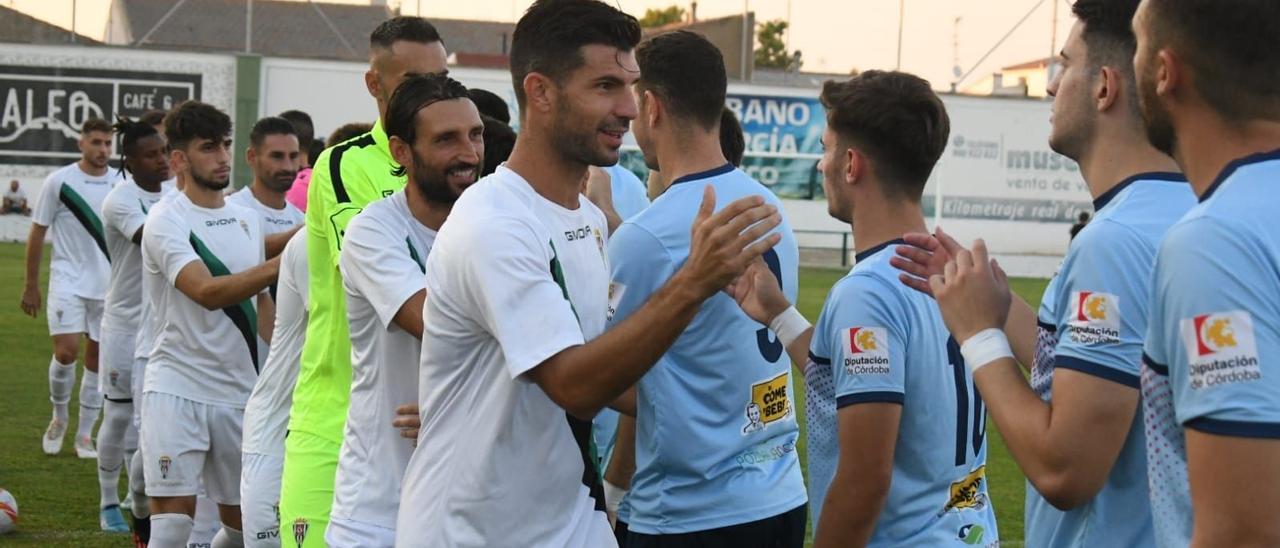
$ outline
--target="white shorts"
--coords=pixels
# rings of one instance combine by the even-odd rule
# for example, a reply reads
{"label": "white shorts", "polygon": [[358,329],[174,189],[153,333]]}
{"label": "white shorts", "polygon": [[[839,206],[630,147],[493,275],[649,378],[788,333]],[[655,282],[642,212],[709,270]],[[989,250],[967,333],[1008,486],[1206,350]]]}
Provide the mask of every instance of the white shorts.
{"label": "white shorts", "polygon": [[134,362],[135,335],[131,333],[108,329],[101,332],[99,351],[99,390],[106,399],[118,402],[133,401],[134,396],[132,382]]}
{"label": "white shorts", "polygon": [[145,357],[139,358],[135,357],[132,362],[131,383],[132,398],[134,403],[133,412],[133,420],[134,426],[140,433],[141,427],[141,417],[143,393],[147,360]]}
{"label": "white shorts", "polygon": [[141,444],[144,455],[144,471],[147,495],[154,497],[195,496],[198,492],[202,477],[209,498],[217,504],[233,506],[240,504],[241,446],[243,410],[227,406],[204,404],[170,394],[148,392],[143,395],[142,406]]}
{"label": "white shorts", "polygon": [[362,548],[394,548],[396,531],[368,523],[332,517],[326,529],[324,537],[327,545],[331,547],[339,547],[358,546]]}
{"label": "white shorts", "polygon": [[91,340],[98,341],[104,305],[103,300],[85,298],[70,293],[50,292],[46,304],[46,310],[49,332],[51,336],[58,335],[83,333],[88,335]]}
{"label": "white shorts", "polygon": [[281,546],[279,535],[279,504],[283,459],[279,457],[254,453],[244,453],[242,459],[241,485],[241,508],[243,531],[245,546],[249,548],[277,548]]}

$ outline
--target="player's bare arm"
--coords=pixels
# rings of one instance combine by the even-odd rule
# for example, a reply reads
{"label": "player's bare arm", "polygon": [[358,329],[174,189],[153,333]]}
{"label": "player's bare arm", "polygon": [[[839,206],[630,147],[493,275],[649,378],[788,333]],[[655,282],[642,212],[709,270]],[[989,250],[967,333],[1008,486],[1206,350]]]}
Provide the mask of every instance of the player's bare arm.
{"label": "player's bare arm", "polygon": [[265,257],[270,258],[275,257],[283,252],[284,248],[295,233],[305,225],[299,224],[288,231],[264,236],[265,246]]}
{"label": "player's bare arm", "polygon": [[39,269],[42,258],[44,242],[48,227],[36,223],[32,223],[25,250],[25,285],[20,304],[22,311],[33,318],[37,316],[41,303],[41,296],[39,288]]}
{"label": "player's bare arm", "polygon": [[257,310],[259,335],[268,345],[272,342],[275,320],[275,304],[274,300],[269,293],[258,293],[257,300]]}
{"label": "player's bare arm", "polygon": [[1272,439],[1236,437],[1210,434],[1187,427],[1186,432],[1188,467],[1193,500],[1196,508],[1215,508],[1213,512],[1195,512],[1191,547],[1197,548],[1222,547],[1260,547],[1280,545],[1280,520],[1275,519],[1274,510],[1280,503],[1280,440]]}
{"label": "player's bare arm", "polygon": [[836,472],[822,508],[822,515],[817,517],[814,548],[838,548],[866,546],[873,532],[890,490],[893,472],[894,450],[897,442],[902,405],[894,403],[862,403],[841,408],[838,415],[839,459]]}
{"label": "player's bare arm", "polygon": [[175,287],[189,298],[209,310],[217,310],[255,296],[277,279],[281,258],[277,256],[248,270],[224,276],[213,276],[202,261],[196,260],[189,263],[181,269],[175,280]]}
{"label": "player's bare arm", "polygon": [[740,199],[714,214],[714,190],[708,186],[694,222],[690,257],[683,267],[632,316],[590,342],[562,350],[527,373],[556,403],[575,416],[589,420],[601,409],[615,400],[640,379],[692,321],[702,302],[724,287],[745,269],[749,263],[776,244],[781,236],[768,233],[780,224],[781,218],[776,209],[757,196]]}

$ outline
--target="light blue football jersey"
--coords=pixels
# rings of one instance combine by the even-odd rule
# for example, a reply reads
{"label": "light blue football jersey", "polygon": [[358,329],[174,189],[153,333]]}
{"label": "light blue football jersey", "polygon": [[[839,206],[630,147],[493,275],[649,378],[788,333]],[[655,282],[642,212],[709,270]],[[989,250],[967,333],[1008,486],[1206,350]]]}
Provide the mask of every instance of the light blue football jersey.
{"label": "light blue football jersey", "polygon": [[868,545],[882,547],[919,546],[996,546],[1000,540],[986,478],[985,409],[956,343],[950,336],[934,300],[899,283],[897,270],[887,262],[900,240],[883,244],[859,253],[852,271],[832,288],[814,330],[806,372],[810,508],[816,531],[821,525],[821,512],[839,461],[838,412],[842,407],[872,402],[898,403],[903,406],[896,446],[890,491]]}
{"label": "light blue football jersey", "polygon": [[[671,534],[702,531],[750,522],[786,513],[806,503],[806,494],[796,452],[797,430],[790,362],[781,343],[767,328],[747,317],[731,297],[720,292],[706,301],[691,324],[638,385],[637,468],[627,500],[630,530],[645,534]],[[715,187],[717,209],[745,196],[759,195],[782,210],[782,204],[768,189],[728,163],[719,168],[677,179],[651,206],[622,225],[610,241],[610,261],[613,271],[610,304],[613,324],[631,315],[682,266],[688,258],[691,228],[707,185]],[[786,218],[776,230],[783,240],[764,257],[790,299],[795,300],[798,289],[798,247]]]}
{"label": "light blue football jersey", "polygon": [[1186,470],[1186,450],[1181,427],[1221,436],[1280,439],[1280,226],[1274,218],[1280,207],[1280,150],[1243,158],[1229,164],[1186,216],[1168,231],[1157,256],[1151,299],[1152,313],[1146,342],[1144,379],[1164,391],[1151,399],[1147,414],[1153,439],[1151,451],[1152,507],[1161,547],[1188,546],[1193,519]]}
{"label": "light blue football jersey", "polygon": [[[1069,369],[1139,390],[1143,339],[1146,334],[1151,273],[1158,245],[1167,230],[1196,203],[1189,184],[1179,173],[1143,173],[1127,178],[1094,201],[1095,216],[1073,241],[1057,275],[1042,299],[1041,333],[1052,332],[1050,344],[1039,345],[1032,383],[1045,401],[1051,401],[1053,370]],[[1102,489],[1088,502],[1067,512],[1056,509],[1027,481],[1025,512],[1026,546],[1143,548],[1154,546],[1147,477],[1146,442],[1141,411],[1134,414],[1128,435]]]}

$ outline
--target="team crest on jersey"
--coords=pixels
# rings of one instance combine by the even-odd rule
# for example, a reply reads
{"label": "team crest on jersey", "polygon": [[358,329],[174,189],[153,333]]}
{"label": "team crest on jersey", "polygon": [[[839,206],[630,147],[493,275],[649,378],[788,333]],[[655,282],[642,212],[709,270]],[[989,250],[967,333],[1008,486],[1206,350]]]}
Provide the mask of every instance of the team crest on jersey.
{"label": "team crest on jersey", "polygon": [[1107,293],[1090,291],[1076,291],[1071,294],[1071,302],[1074,308],[1074,315],[1066,325],[1071,340],[1078,344],[1090,345],[1095,344],[1114,344],[1120,341],[1120,301],[1117,295]]}
{"label": "team crest on jersey", "polygon": [[846,371],[852,375],[879,374],[888,374],[890,370],[889,349],[888,345],[889,341],[886,329],[881,327],[852,327],[842,332],[843,364]]}
{"label": "team crest on jersey", "polygon": [[969,510],[981,511],[987,504],[987,497],[983,489],[985,481],[985,465],[979,467],[958,481],[950,484],[948,502],[938,514],[940,516],[950,511]]}
{"label": "team crest on jersey", "polygon": [[1251,316],[1247,311],[1237,310],[1228,312],[1204,314],[1181,320],[1181,335],[1188,357],[1190,380],[1190,388],[1195,389],[1258,380],[1262,378]]}
{"label": "team crest on jersey", "polygon": [[167,475],[169,472],[172,463],[172,459],[168,456],[161,456],[158,460],[159,465],[162,479],[167,479]]}
{"label": "team crest on jersey", "polygon": [[615,281],[610,283],[608,293],[608,299],[607,320],[611,320],[615,313],[626,290],[626,285]]}
{"label": "team crest on jersey", "polygon": [[247,237],[251,237],[250,231],[248,223],[244,220],[240,218],[239,224]]}
{"label": "team crest on jersey", "polygon": [[790,403],[788,391],[789,373],[785,372],[777,376],[754,383],[751,388],[750,400],[745,407],[744,411],[746,422],[742,429],[742,436],[761,431],[772,423],[790,418],[793,414],[793,408]]}
{"label": "team crest on jersey", "polygon": [[298,548],[302,547],[304,543],[309,527],[308,521],[304,518],[297,518],[293,524],[293,533],[295,542]]}

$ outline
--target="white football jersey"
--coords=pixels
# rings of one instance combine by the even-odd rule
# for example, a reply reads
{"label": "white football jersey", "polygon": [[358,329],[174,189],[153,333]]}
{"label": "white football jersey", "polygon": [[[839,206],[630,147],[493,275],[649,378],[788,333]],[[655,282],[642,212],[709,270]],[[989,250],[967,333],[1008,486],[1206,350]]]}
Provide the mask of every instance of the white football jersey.
{"label": "white football jersey", "polygon": [[41,189],[33,211],[32,223],[51,228],[53,248],[50,264],[49,293],[73,294],[84,298],[101,300],[105,298],[110,275],[109,254],[102,217],[102,204],[107,195],[120,180],[119,172],[110,168],[103,176],[92,176],[82,171],[77,162],[56,170],[47,177]]}
{"label": "white football jersey", "polygon": [[136,333],[142,314],[142,260],[140,243],[133,243],[133,237],[145,224],[148,212],[168,193],[173,191],[172,185],[163,182],[158,192],[149,192],[141,188],[130,178],[117,185],[106,197],[103,203],[103,218],[107,246],[112,258],[110,269],[110,282],[106,297],[102,326],[104,330],[110,329],[127,333]]}
{"label": "white football jersey", "polygon": [[292,204],[286,201],[284,209],[274,209],[262,203],[254,196],[249,187],[247,186],[226,197],[227,202],[248,208],[258,213],[262,217],[264,233],[270,235],[288,231],[299,225],[303,224],[305,216],[302,211]]}

